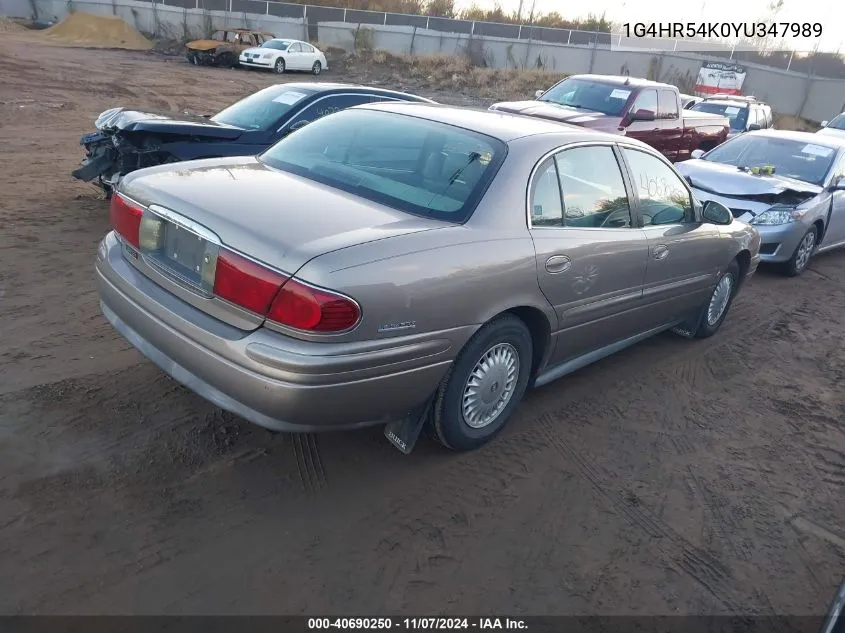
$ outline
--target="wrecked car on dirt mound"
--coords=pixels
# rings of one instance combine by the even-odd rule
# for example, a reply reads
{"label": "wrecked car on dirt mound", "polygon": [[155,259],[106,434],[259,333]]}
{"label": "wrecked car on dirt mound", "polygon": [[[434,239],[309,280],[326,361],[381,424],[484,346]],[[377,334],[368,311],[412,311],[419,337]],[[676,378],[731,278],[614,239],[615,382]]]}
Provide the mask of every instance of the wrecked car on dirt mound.
{"label": "wrecked car on dirt mound", "polygon": [[196,65],[212,65],[234,67],[238,65],[238,58],[244,50],[261,45],[275,37],[273,33],[244,29],[216,30],[210,38],[192,41],[186,44],[186,55],[189,62]]}
{"label": "wrecked car on dirt mound", "polygon": [[103,111],[95,121],[97,131],[84,135],[80,142],[87,152],[80,167],[71,173],[75,178],[85,181],[95,181],[109,195],[125,175],[135,170],[157,165],[197,159],[256,155],[293,131],[327,114],[361,104],[385,101],[434,102],[423,97],[390,90],[338,83],[318,83],[304,82],[280,84],[268,87],[241,100],[212,116],[201,116],[172,112],[156,112],[118,107]]}

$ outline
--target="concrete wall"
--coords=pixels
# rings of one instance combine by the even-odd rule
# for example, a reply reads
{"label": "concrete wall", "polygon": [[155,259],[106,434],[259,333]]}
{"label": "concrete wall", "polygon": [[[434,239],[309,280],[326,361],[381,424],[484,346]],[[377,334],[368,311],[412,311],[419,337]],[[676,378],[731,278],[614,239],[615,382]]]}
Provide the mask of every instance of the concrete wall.
{"label": "concrete wall", "polygon": [[[487,34],[456,33],[424,28],[426,22],[420,21],[420,26],[375,24],[370,13],[326,8],[311,10],[307,18],[291,16],[299,11],[300,7],[257,0],[163,0],[166,4],[135,0],[0,0],[0,13],[13,17],[32,17],[34,1],[40,19],[62,19],[69,10],[118,15],[139,30],[159,36],[176,38],[201,36],[209,24],[216,28],[245,25],[269,31],[280,37],[318,40],[323,46],[335,46],[349,50],[353,49],[356,29],[370,29],[372,43],[376,48],[398,53],[421,55],[456,55],[465,51],[469,43],[482,47],[485,60],[493,67],[506,68],[542,67],[556,72],[618,74],[626,71],[633,76],[646,76],[656,63],[661,79],[666,81],[686,77],[694,79],[702,62],[708,58],[692,53],[657,53],[641,51],[620,51],[586,45],[560,44],[543,41],[509,38]],[[744,91],[768,102],[778,114],[801,116],[817,121],[831,118],[845,109],[845,80],[813,78],[803,74],[746,63],[747,72]],[[352,19],[360,19],[362,24],[355,24]]]}

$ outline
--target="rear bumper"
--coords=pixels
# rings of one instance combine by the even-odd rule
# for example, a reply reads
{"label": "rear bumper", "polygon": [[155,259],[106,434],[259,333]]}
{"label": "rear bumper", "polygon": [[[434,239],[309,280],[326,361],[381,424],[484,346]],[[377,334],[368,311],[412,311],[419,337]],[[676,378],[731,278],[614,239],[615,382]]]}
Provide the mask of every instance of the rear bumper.
{"label": "rear bumper", "polygon": [[128,263],[113,232],[101,241],[95,266],[103,316],[137,349],[177,381],[218,406],[265,428],[282,431],[313,431],[355,428],[394,421],[426,401],[434,392],[458,352],[454,342],[468,337],[471,332],[453,331],[354,343],[316,343],[292,338],[261,327],[251,332],[243,331],[215,319],[162,289]]}

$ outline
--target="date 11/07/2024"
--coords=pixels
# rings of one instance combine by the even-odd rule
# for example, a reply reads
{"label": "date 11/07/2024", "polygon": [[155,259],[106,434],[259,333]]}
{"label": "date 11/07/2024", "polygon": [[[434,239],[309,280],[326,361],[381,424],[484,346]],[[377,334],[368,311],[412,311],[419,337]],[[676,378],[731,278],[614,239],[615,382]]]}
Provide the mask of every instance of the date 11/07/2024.
{"label": "date 11/07/2024", "polygon": [[520,619],[492,617],[466,618],[424,617],[402,618],[385,618],[381,617],[371,618],[355,617],[351,618],[308,618],[307,630],[388,630],[392,629],[411,630],[518,630],[524,631],[528,629],[526,622]]}
{"label": "date 11/07/2024", "polygon": [[723,22],[707,23],[679,22],[669,23],[622,23],[624,37],[648,38],[763,38],[767,37],[780,38],[792,37],[797,38],[822,37],[822,23],[796,22],[774,22],[770,23],[758,22],[745,23]]}

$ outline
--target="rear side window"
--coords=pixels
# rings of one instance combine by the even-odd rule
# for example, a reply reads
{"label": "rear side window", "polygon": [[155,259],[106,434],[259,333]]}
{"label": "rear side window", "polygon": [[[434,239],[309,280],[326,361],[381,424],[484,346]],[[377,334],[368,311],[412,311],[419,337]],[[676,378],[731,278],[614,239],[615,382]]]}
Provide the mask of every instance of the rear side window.
{"label": "rear side window", "polygon": [[668,90],[660,90],[658,94],[658,118],[663,119],[677,119],[679,115],[677,95],[673,92]]}
{"label": "rear side window", "polygon": [[462,223],[474,210],[508,152],[506,145],[497,139],[446,124],[394,113],[352,109],[339,112],[315,121],[285,138],[260,155],[260,159],[271,166],[416,215]]}

